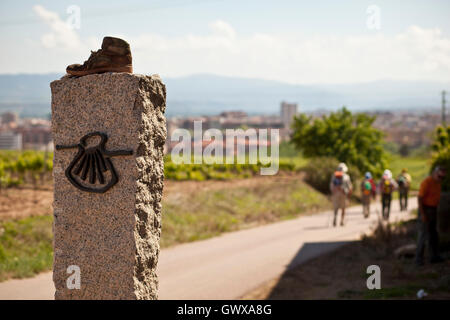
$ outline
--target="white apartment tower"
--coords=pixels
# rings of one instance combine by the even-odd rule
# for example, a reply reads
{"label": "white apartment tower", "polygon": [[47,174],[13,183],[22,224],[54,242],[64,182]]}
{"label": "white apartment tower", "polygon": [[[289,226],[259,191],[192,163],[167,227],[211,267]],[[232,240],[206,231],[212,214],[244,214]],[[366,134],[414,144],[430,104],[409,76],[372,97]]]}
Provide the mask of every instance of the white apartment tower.
{"label": "white apartment tower", "polygon": [[281,104],[281,120],[283,124],[283,127],[289,131],[294,117],[297,113],[297,107],[298,107],[296,103],[288,103],[283,101]]}
{"label": "white apartment tower", "polygon": [[7,131],[8,132],[0,132],[0,149],[13,150],[21,150],[22,148],[22,134],[20,133],[11,132]]}

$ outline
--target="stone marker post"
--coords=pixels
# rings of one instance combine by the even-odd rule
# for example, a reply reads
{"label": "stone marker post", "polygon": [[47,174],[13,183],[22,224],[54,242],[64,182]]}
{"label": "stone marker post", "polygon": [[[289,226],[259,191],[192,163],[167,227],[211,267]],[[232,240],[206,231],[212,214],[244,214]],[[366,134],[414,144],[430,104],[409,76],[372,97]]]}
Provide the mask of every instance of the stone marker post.
{"label": "stone marker post", "polygon": [[155,271],[158,260],[161,225],[161,200],[163,188],[163,147],[167,136],[164,116],[166,96],[165,86],[157,75],[147,76],[124,73],[104,73],[75,78],[64,77],[51,83],[52,101],[52,132],[55,146],[54,157],[54,255],[53,278],[56,288],[55,299],[156,299],[158,282]]}

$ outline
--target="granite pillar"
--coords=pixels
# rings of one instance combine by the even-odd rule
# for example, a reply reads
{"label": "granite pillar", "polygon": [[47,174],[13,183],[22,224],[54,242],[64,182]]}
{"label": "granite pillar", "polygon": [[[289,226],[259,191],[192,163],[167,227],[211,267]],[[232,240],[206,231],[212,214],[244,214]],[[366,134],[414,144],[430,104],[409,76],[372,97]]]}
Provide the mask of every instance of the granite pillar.
{"label": "granite pillar", "polygon": [[161,216],[161,202],[164,175],[163,148],[166,137],[166,128],[164,115],[166,98],[165,86],[157,75],[149,76],[120,73],[106,73],[71,78],[67,76],[51,83],[52,101],[52,133],[55,146],[53,175],[54,179],[54,255],[53,278],[56,289],[55,299],[156,299],[158,282],[155,271],[160,250]]}

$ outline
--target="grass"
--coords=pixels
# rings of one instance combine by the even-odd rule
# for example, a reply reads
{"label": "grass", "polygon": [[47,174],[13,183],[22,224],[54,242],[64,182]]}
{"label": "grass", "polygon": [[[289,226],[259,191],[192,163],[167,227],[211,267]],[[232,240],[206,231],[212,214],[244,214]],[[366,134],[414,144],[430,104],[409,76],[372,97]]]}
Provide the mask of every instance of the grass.
{"label": "grass", "polygon": [[280,156],[279,161],[281,163],[288,163],[294,165],[294,166],[296,169],[300,169],[307,165],[309,161],[309,159],[300,156],[292,157],[286,157]]}
{"label": "grass", "polygon": [[[294,217],[301,213],[329,208],[329,200],[324,196],[301,181],[295,180],[286,181],[274,180],[247,187],[239,187],[210,191],[197,192],[191,195],[181,195],[172,199],[167,199],[163,205],[162,236],[161,243],[162,247],[213,237],[222,233]],[[284,190],[278,193],[277,190]]]}
{"label": "grass", "polygon": [[402,157],[398,155],[391,155],[389,161],[389,167],[392,172],[395,179],[400,173],[403,168],[407,168],[408,172],[411,176],[412,180],[411,187],[412,190],[418,190],[421,182],[429,173],[430,167],[430,163],[431,159],[423,157]]}
{"label": "grass", "polygon": [[[424,155],[411,156],[407,157],[403,157],[397,154],[389,154],[388,161],[388,168],[392,171],[394,178],[397,178],[403,168],[408,168],[408,173],[412,176],[411,190],[418,190],[421,182],[429,173],[431,161],[431,157]],[[301,169],[307,165],[310,160],[291,150],[283,152],[280,147],[280,163],[289,163],[294,165],[295,169]]]}
{"label": "grass", "polygon": [[397,286],[386,288],[382,288],[378,290],[369,290],[365,291],[364,295],[364,299],[389,299],[398,298],[413,297],[421,287],[420,285],[409,284],[402,286]]}
{"label": "grass", "polygon": [[[194,192],[178,192],[176,196],[163,198],[163,205],[162,236],[161,243],[162,247],[213,237],[225,232],[233,231],[280,220],[292,218],[302,213],[322,210],[330,208],[330,202],[326,197],[298,179],[283,179],[272,177],[273,178],[258,180],[262,183],[254,183],[247,186],[237,186],[233,184],[229,187],[216,190],[202,190]],[[0,221],[0,282],[10,278],[20,278],[29,277],[51,268],[53,258],[52,247],[52,216],[33,216],[22,219]],[[390,167],[395,176],[399,173],[403,167],[407,167],[413,179],[412,188],[417,190],[422,179],[428,174],[429,164],[426,158],[420,157],[403,158],[399,156],[391,156]],[[295,156],[282,155],[279,162],[290,163],[297,169],[305,166],[309,161],[299,155]],[[384,293],[384,295],[401,294],[396,291]],[[195,170],[190,174],[197,174]]]}
{"label": "grass", "polygon": [[[179,192],[173,192],[163,199],[162,232],[161,247],[167,247],[176,244],[214,237],[222,233],[291,218],[303,213],[329,208],[329,200],[324,196],[296,178],[257,178],[244,186],[221,188],[216,190],[204,189],[194,192],[185,192],[181,187]],[[12,278],[21,278],[30,277],[40,272],[51,269],[53,259],[52,244],[52,214],[42,216],[32,216],[21,219],[9,219],[0,221],[0,281]],[[236,186],[231,181],[229,186]]]}
{"label": "grass", "polygon": [[389,287],[390,288],[383,288],[375,290],[367,290],[361,291],[349,289],[344,290],[337,292],[337,297],[341,299],[357,299],[363,297],[363,299],[375,300],[378,299],[388,299],[409,298],[414,296],[422,287],[418,285],[410,284],[409,285]]}
{"label": "grass", "polygon": [[[165,179],[171,180],[184,181],[225,180],[244,178],[248,178],[260,175],[263,167],[270,167],[270,163],[264,164],[259,162],[255,164],[249,163],[247,162],[243,164],[209,164],[205,163],[195,164],[177,164],[171,161],[169,157],[166,157],[164,168]],[[295,171],[297,162],[289,160],[288,162],[278,161],[278,171],[291,172]]]}
{"label": "grass", "polygon": [[52,216],[31,216],[23,219],[0,221],[0,282],[9,278],[21,278],[33,276],[35,274],[50,269],[53,261],[52,240]]}

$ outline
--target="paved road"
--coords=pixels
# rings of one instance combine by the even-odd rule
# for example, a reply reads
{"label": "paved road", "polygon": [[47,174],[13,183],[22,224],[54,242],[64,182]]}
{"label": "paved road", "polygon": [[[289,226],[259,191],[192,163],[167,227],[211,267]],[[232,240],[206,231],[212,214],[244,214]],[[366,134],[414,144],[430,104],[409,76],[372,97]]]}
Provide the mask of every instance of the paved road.
{"label": "paved road", "polygon": [[[275,223],[264,226],[225,234],[215,238],[176,246],[161,251],[158,273],[160,278],[160,299],[236,299],[265,282],[280,275],[286,270],[310,259],[337,248],[347,241],[359,239],[362,233],[368,232],[378,219],[376,211],[380,211],[379,205],[373,205],[371,217],[367,220],[362,217],[360,205],[348,209],[345,227],[331,228],[331,211]],[[0,299],[52,299],[54,291],[51,273],[44,273],[34,278],[22,280],[12,280],[0,283]],[[394,201],[391,214],[391,222],[409,217],[407,213],[398,211],[398,201]],[[414,197],[409,204],[410,210],[417,207],[417,201]]]}

